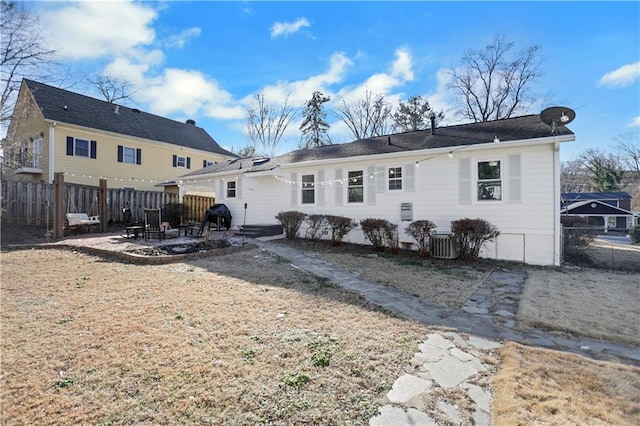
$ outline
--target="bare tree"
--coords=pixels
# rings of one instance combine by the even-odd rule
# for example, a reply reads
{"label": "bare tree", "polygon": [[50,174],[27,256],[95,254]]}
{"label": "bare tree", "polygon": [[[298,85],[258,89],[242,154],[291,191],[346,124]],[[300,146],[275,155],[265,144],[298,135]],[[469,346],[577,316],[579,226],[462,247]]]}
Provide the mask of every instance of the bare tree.
{"label": "bare tree", "polygon": [[342,104],[337,107],[336,112],[336,116],[344,121],[355,139],[363,139],[376,136],[381,136],[390,133],[392,125],[391,118],[391,107],[386,101],[383,94],[376,95],[374,98],[371,92],[367,90],[364,98],[352,104],[347,104],[345,100],[342,100]]}
{"label": "bare tree", "polygon": [[21,3],[2,0],[1,4],[0,23],[0,76],[1,90],[0,127],[6,128],[11,118],[17,94],[23,78],[37,78],[48,75],[44,65],[52,64],[54,60],[54,50],[47,47],[41,32],[41,26],[37,17],[26,11]]}
{"label": "bare tree", "polygon": [[451,80],[448,86],[458,95],[459,105],[458,112],[462,118],[480,122],[506,118],[528,111],[536,99],[531,87],[536,80],[542,75],[540,53],[540,46],[532,45],[518,52],[514,52],[514,43],[505,41],[504,37],[496,36],[495,40],[482,50],[469,50],[462,59],[462,66],[451,71]]}
{"label": "bare tree", "polygon": [[247,145],[239,150],[236,154],[241,158],[248,158],[255,157],[256,155],[256,151],[255,146],[251,145]]}
{"label": "bare tree", "polygon": [[247,109],[247,129],[249,137],[257,152],[264,155],[273,156],[282,137],[287,128],[295,118],[296,113],[294,109],[288,105],[288,97],[280,107],[266,103],[265,98],[263,94],[257,94],[255,100],[251,102]]}
{"label": "bare tree", "polygon": [[433,111],[427,99],[423,99],[420,95],[409,97],[406,102],[401,101],[392,116],[394,123],[394,127],[404,132],[410,131],[423,130],[430,128],[430,118],[433,113],[436,123],[444,118],[444,111],[437,112]]}
{"label": "bare tree", "polygon": [[101,76],[94,80],[87,79],[91,84],[97,88],[97,89],[107,102],[114,103],[117,101],[128,100],[132,101],[131,97],[135,92],[131,88],[128,82],[107,76]]}
{"label": "bare tree", "polygon": [[576,159],[568,161],[562,163],[560,172],[561,190],[562,193],[571,193],[588,192],[590,189],[590,175],[588,169],[585,168],[581,159]]}
{"label": "bare tree", "polygon": [[615,138],[617,143],[616,147],[621,156],[622,161],[628,170],[636,174],[640,175],[640,133],[636,132],[631,132],[619,136]]}

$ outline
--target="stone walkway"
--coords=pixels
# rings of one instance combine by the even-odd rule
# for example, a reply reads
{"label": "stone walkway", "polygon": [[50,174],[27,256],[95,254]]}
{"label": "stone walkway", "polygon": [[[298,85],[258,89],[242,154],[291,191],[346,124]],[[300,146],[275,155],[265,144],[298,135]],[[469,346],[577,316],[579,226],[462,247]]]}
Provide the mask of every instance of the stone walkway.
{"label": "stone walkway", "polygon": [[[386,397],[388,401],[370,421],[371,426],[462,424],[491,425],[491,389],[490,385],[493,351],[500,347],[503,340],[515,341],[523,344],[571,352],[598,359],[616,359],[629,364],[640,365],[640,351],[635,347],[587,339],[576,339],[554,335],[540,330],[526,332],[516,329],[516,317],[519,299],[526,279],[525,272],[496,270],[488,274],[481,286],[458,310],[422,300],[412,295],[370,280],[282,244],[270,242],[268,238],[248,241],[264,250],[286,259],[294,266],[329,280],[333,283],[357,294],[397,315],[426,324],[446,327],[453,331],[440,331],[429,334],[419,348],[406,372],[396,380]],[[102,237],[70,239],[60,242],[66,246],[81,246],[112,253],[130,250],[138,242],[106,235]],[[465,408],[444,402],[455,398],[465,394],[473,406]],[[163,244],[147,242],[146,245]],[[445,394],[454,398],[444,398]]]}
{"label": "stone walkway", "polygon": [[[419,299],[412,295],[370,280],[281,244],[272,243],[264,239],[251,241],[266,251],[287,259],[294,266],[329,280],[335,284],[362,296],[371,302],[400,316],[427,324],[449,327],[457,331],[431,333],[419,347],[407,372],[397,379],[387,397],[389,404],[382,406],[379,414],[370,420],[371,426],[461,424],[491,425],[491,399],[490,378],[486,374],[492,366],[485,364],[492,351],[500,347],[502,341],[509,340],[529,345],[565,351],[601,359],[617,359],[630,364],[640,365],[640,351],[634,347],[587,339],[575,339],[553,335],[540,330],[525,332],[516,329],[516,318],[518,303],[526,277],[524,272],[498,270],[491,272],[476,292],[457,310]],[[437,400],[444,392],[466,394],[473,403],[471,420],[459,407]],[[434,402],[435,408],[423,406],[425,400]]]}

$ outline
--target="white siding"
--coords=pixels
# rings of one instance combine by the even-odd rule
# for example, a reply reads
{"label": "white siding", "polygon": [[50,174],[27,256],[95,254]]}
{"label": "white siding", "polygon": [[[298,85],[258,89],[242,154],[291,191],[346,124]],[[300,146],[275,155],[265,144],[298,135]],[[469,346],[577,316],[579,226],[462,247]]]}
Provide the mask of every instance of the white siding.
{"label": "white siding", "polygon": [[[495,243],[487,245],[482,254],[487,257],[547,265],[554,263],[554,203],[554,175],[553,148],[552,144],[520,147],[510,147],[504,142],[499,148],[488,151],[468,151],[453,159],[443,155],[423,162],[409,170],[406,165],[414,165],[417,157],[395,158],[387,163],[381,160],[335,163],[330,166],[307,164],[296,167],[290,166],[274,171],[283,181],[271,176],[252,177],[249,173],[242,181],[242,196],[234,200],[222,201],[231,209],[235,225],[242,225],[237,219],[242,216],[244,202],[248,203],[247,224],[276,224],[275,215],[281,211],[296,210],[311,214],[328,214],[345,216],[358,221],[369,217],[383,218],[400,225],[400,203],[413,202],[414,220],[427,219],[436,223],[438,233],[449,233],[451,221],[467,217],[485,219],[497,227],[502,234]],[[502,161],[502,201],[477,201],[477,161],[494,160]],[[302,175],[316,173],[316,203],[312,205],[301,205],[300,186],[286,182]],[[364,174],[364,203],[347,203],[347,172],[361,169]],[[402,190],[388,191],[387,166],[403,166],[404,177],[413,179],[413,185],[404,185]],[[465,184],[470,190],[467,204],[461,203],[461,177],[469,181]],[[348,242],[365,243],[362,232],[356,229],[347,236]],[[460,164],[469,167],[469,173],[460,172]],[[401,242],[410,240],[408,236],[400,234]]]}

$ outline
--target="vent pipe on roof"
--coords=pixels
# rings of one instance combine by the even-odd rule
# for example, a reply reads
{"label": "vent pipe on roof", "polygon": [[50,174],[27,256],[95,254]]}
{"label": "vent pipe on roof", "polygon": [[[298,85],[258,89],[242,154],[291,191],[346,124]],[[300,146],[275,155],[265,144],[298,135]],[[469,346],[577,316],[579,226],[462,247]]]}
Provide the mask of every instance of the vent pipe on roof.
{"label": "vent pipe on roof", "polygon": [[114,109],[114,113],[117,114],[119,114],[119,106],[117,105],[115,105]]}
{"label": "vent pipe on roof", "polygon": [[433,135],[436,133],[436,128],[435,121],[436,117],[435,113],[432,112],[429,117],[430,118],[431,128],[430,134]]}
{"label": "vent pipe on roof", "polygon": [[185,122],[187,124],[194,125],[197,123],[192,119],[187,119]]}
{"label": "vent pipe on roof", "polygon": [[387,145],[391,145],[391,138],[392,137],[388,136],[387,141]]}

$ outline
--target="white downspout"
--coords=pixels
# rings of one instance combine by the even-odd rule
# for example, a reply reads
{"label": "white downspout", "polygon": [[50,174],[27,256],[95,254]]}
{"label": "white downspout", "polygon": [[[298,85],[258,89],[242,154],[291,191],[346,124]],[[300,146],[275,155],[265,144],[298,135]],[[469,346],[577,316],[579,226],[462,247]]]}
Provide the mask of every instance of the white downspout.
{"label": "white downspout", "polygon": [[48,151],[49,159],[48,176],[49,174],[48,180],[48,184],[52,184],[54,180],[55,164],[55,123],[52,123],[49,127],[49,146]]}
{"label": "white downspout", "polygon": [[553,150],[553,180],[554,189],[553,193],[554,219],[554,266],[560,266],[561,253],[560,252],[561,248],[560,243],[561,238],[560,231],[561,233],[560,218],[560,201],[561,197],[560,186],[560,169],[559,152],[560,146],[559,142],[556,142]]}

